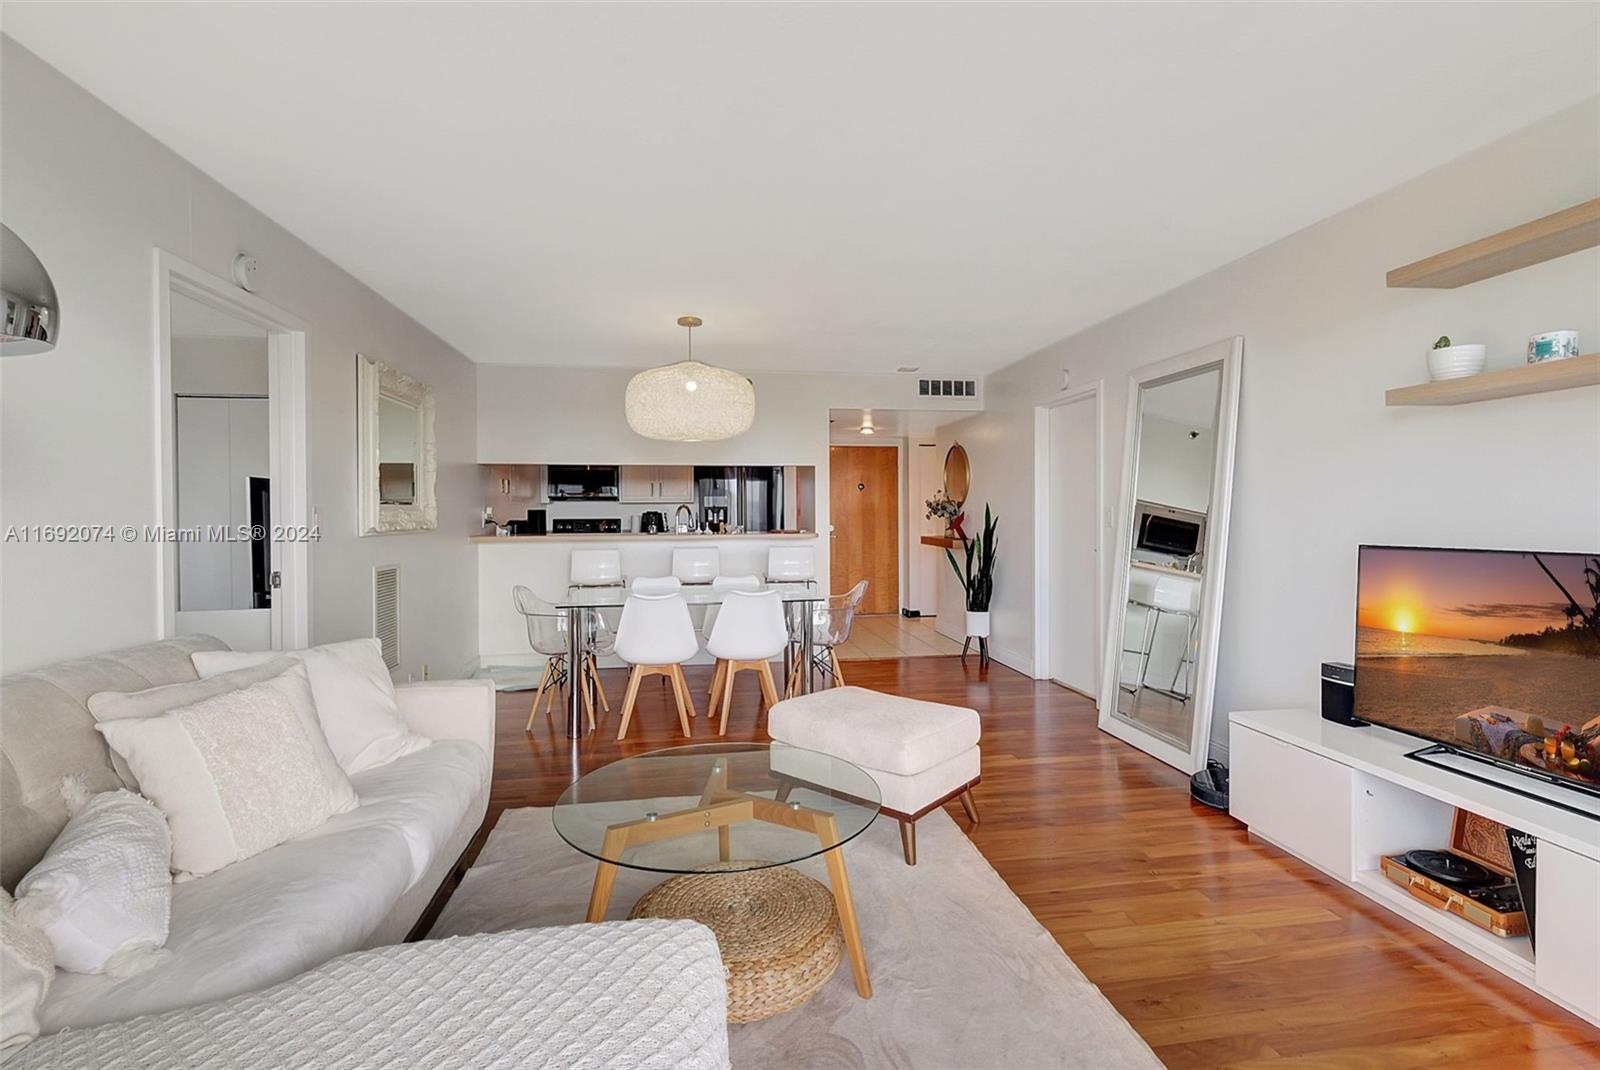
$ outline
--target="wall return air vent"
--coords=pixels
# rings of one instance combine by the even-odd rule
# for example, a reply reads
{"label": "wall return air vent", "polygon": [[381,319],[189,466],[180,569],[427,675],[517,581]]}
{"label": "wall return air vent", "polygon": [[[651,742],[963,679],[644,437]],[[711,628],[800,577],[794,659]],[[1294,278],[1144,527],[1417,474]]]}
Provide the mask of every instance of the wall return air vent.
{"label": "wall return air vent", "polygon": [[918,395],[924,397],[977,397],[976,381],[968,379],[933,379],[923,378],[918,380]]}
{"label": "wall return air vent", "polygon": [[400,654],[398,624],[398,611],[400,576],[398,564],[374,567],[373,604],[374,635],[380,640],[384,662],[392,673],[400,669]]}

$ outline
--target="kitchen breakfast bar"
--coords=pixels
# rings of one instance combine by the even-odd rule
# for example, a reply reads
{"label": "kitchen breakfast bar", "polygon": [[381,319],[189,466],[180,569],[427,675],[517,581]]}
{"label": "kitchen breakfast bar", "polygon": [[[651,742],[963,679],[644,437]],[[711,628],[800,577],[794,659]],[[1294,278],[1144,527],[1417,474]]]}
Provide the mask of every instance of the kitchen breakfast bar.
{"label": "kitchen breakfast bar", "polygon": [[[620,555],[623,578],[671,576],[673,549],[688,546],[717,548],[721,575],[765,577],[768,551],[776,544],[817,545],[815,532],[771,532],[737,535],[682,533],[634,534],[562,534],[522,536],[473,536],[478,556],[480,665],[534,665],[540,658],[530,649],[525,622],[513,602],[512,587],[524,585],[568,614],[569,665],[579,665],[590,649],[597,614],[605,610],[612,619],[626,600],[626,587],[570,587],[570,556],[573,549],[616,549]],[[808,584],[776,584],[792,617],[807,666],[811,664],[812,607],[827,597],[826,582],[821,582],[823,557],[818,553],[819,581]],[[697,619],[725,595],[707,586],[689,585],[682,592]],[[578,687],[568,688],[567,728],[570,739],[581,735],[581,694]],[[693,662],[708,663],[712,660],[702,651]],[[602,665],[621,665],[615,658],[600,658]]]}

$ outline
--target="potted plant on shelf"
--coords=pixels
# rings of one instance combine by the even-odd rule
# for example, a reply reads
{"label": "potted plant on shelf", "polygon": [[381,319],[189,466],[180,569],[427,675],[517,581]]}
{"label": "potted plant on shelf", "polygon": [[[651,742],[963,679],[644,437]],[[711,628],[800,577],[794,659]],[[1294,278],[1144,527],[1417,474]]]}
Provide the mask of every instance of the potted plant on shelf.
{"label": "potted plant on shelf", "polygon": [[1448,336],[1442,336],[1437,339],[1429,353],[1427,362],[1430,380],[1437,381],[1461,378],[1481,373],[1486,365],[1486,346],[1482,344],[1470,344],[1454,345]]}
{"label": "potted plant on shelf", "polygon": [[995,533],[997,522],[986,505],[982,534],[969,538],[963,533],[961,539],[965,553],[965,567],[964,571],[951,550],[947,549],[947,557],[965,592],[966,626],[967,644],[974,638],[979,639],[980,659],[985,665],[988,660],[988,638],[990,634],[990,611],[997,546]]}

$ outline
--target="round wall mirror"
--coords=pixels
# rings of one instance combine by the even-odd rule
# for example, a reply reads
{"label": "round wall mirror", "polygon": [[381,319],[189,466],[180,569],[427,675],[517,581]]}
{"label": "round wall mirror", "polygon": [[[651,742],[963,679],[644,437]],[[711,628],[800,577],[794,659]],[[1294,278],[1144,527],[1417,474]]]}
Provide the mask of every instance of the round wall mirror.
{"label": "round wall mirror", "polygon": [[946,495],[959,505],[964,503],[970,490],[970,466],[967,454],[963,447],[958,442],[949,449],[944,463],[944,488]]}

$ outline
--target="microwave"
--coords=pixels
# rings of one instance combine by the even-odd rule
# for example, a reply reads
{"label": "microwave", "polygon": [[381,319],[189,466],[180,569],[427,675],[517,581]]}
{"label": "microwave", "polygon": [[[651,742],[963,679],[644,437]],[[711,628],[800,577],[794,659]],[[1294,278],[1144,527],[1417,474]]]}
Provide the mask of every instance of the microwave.
{"label": "microwave", "polygon": [[550,465],[548,469],[548,500],[553,501],[618,501],[619,466],[589,465]]}
{"label": "microwave", "polygon": [[1206,514],[1139,500],[1136,506],[1134,533],[1134,549],[1186,558],[1203,551],[1205,547]]}

